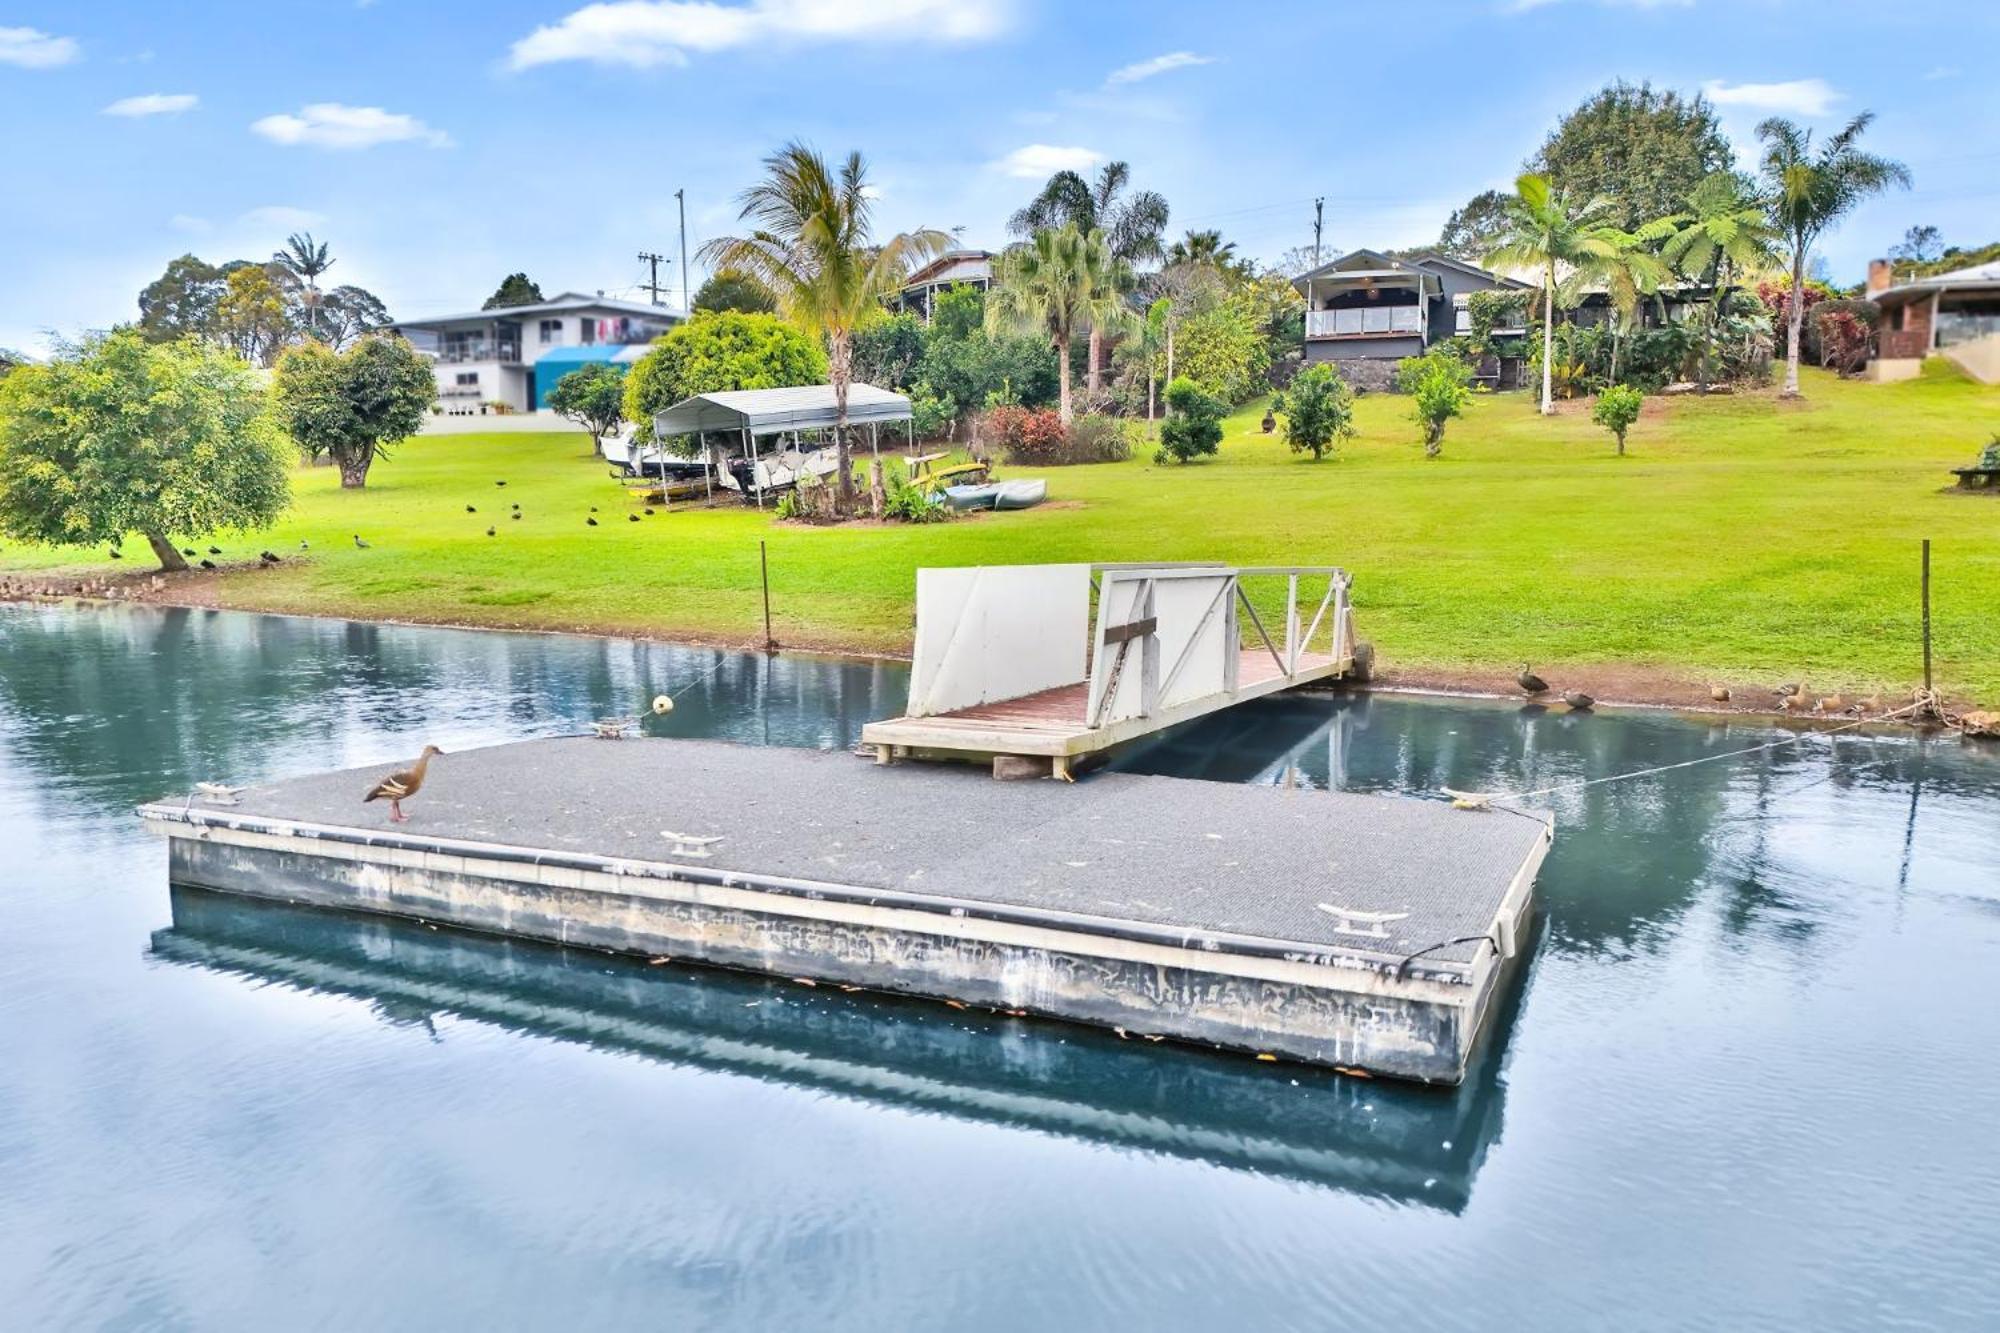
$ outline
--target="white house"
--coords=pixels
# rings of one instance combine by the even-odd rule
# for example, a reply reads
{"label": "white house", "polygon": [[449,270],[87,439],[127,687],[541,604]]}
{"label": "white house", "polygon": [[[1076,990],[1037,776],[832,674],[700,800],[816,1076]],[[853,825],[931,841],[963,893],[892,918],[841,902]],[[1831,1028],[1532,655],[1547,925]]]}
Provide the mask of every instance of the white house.
{"label": "white house", "polygon": [[620,363],[635,359],[640,348],[681,321],[683,316],[660,305],[566,292],[550,300],[525,305],[400,322],[391,327],[433,358],[441,407],[449,414],[478,414],[498,406],[517,412],[540,411],[559,376],[589,361]]}

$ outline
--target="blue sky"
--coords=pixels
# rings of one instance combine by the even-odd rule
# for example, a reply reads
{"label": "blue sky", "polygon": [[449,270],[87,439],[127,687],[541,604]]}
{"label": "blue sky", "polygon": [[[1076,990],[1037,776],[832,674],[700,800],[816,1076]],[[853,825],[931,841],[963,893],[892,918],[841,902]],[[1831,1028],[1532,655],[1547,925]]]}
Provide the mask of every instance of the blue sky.
{"label": "blue sky", "polygon": [[998,244],[1006,217],[1053,167],[1120,157],[1173,204],[1173,229],[1215,227],[1261,258],[1310,241],[1311,200],[1325,196],[1329,247],[1413,245],[1434,237],[1448,210],[1481,188],[1504,184],[1563,112],[1614,76],[1712,93],[1742,152],[1758,119],[1778,111],[1826,128],[1865,107],[1879,113],[1869,143],[1910,163],[1916,190],[1864,207],[1822,246],[1837,279],[1850,282],[1912,222],[1933,222],[1958,244],[2000,240],[2000,119],[1991,112],[2000,5],[1793,3],[1789,0],[1464,0],[1454,3],[1071,4],[1047,0],[736,0],[578,4],[573,0],[327,0],[323,3],[0,3],[0,97],[8,180],[0,210],[0,344],[27,347],[135,317],[134,294],[175,254],[263,258],[299,227],[333,243],[336,279],[370,287],[404,318],[477,306],[507,271],[527,270],[544,288],[636,293],[639,250],[677,251],[675,188],[686,187],[690,249],[733,224],[733,199],[771,148],[796,135],[831,153],[860,147],[873,165],[882,225],[961,227],[967,244]]}

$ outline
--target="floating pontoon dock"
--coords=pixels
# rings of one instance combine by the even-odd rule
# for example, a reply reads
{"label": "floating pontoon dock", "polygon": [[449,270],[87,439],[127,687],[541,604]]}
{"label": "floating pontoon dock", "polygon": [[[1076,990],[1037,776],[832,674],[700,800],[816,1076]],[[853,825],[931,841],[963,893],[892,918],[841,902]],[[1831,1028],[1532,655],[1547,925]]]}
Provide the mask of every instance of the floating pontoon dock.
{"label": "floating pontoon dock", "polygon": [[1523,949],[1535,873],[1552,837],[1549,825],[1513,814],[1461,812],[1435,802],[1103,773],[1079,785],[992,782],[969,768],[867,766],[844,754],[691,741],[562,739],[517,743],[437,758],[408,825],[391,825],[359,796],[386,766],[301,778],[245,791],[233,806],[162,800],[139,813],[170,840],[171,879],[230,893],[380,913],[507,936],[730,967],[1092,1023],[1102,1027],[1440,1083],[1458,1083],[1489,1019],[1504,971]]}
{"label": "floating pontoon dock", "polygon": [[[1216,564],[1093,565],[1071,564],[918,570],[916,642],[906,716],[868,724],[862,737],[884,764],[903,758],[993,759],[995,774],[1068,776],[1074,762],[1139,737],[1272,692],[1354,675],[1357,663],[1346,572],[1332,567],[1235,568]],[[1244,589],[1244,580],[1284,579],[1285,599],[1271,630]],[[1308,619],[1300,598],[1301,579],[1325,585]]]}

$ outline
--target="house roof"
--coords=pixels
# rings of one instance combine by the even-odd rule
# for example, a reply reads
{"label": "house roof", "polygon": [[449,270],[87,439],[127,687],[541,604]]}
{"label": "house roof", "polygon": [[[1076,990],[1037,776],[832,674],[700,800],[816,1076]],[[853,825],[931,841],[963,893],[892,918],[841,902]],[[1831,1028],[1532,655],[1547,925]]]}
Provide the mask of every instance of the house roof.
{"label": "house roof", "polygon": [[[654,415],[653,424],[657,436],[681,435],[709,431],[746,431],[756,436],[833,426],[838,421],[832,384],[820,384],[756,390],[721,391],[690,397]],[[906,421],[912,416],[909,398],[865,383],[852,383],[848,390],[847,418],[850,424]]]}
{"label": "house roof", "polygon": [[2000,260],[1938,274],[1897,285],[1873,294],[1871,299],[1879,302],[1890,298],[1892,304],[1949,289],[1957,290],[2000,289]]}
{"label": "house roof", "polygon": [[584,310],[604,310],[619,314],[642,315],[652,318],[677,321],[683,318],[680,312],[648,303],[565,291],[549,300],[522,305],[397,321],[393,328],[422,328],[453,323],[478,322]]}
{"label": "house roof", "polygon": [[932,285],[978,277],[990,277],[993,252],[980,249],[952,249],[941,254],[912,272],[903,283],[903,291],[916,286]]}
{"label": "house roof", "polygon": [[1307,292],[1309,282],[1325,279],[1348,279],[1358,281],[1385,279],[1416,279],[1420,289],[1435,291],[1438,286],[1438,276],[1422,268],[1375,251],[1363,249],[1351,251],[1294,279],[1293,286],[1303,294]]}

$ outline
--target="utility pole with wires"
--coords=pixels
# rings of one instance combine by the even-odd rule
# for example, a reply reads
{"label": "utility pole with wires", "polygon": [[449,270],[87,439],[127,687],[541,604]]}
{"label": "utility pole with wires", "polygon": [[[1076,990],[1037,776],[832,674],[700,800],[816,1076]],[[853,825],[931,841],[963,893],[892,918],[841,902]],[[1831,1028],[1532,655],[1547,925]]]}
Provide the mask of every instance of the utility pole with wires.
{"label": "utility pole with wires", "polygon": [[1323,215],[1324,197],[1319,197],[1314,200],[1315,217],[1313,228],[1314,232],[1313,255],[1313,261],[1316,268],[1319,264],[1321,259],[1321,246],[1323,227]]}
{"label": "utility pole with wires", "polygon": [[664,256],[650,252],[640,252],[637,257],[639,261],[650,265],[650,281],[642,286],[651,293],[651,303],[656,306],[661,305],[660,296],[661,288],[658,271],[661,262],[671,263],[672,261]]}
{"label": "utility pole with wires", "polygon": [[682,268],[682,312],[684,316],[691,313],[689,293],[689,269],[687,259],[684,188],[675,190],[679,211],[679,224],[680,252]]}

